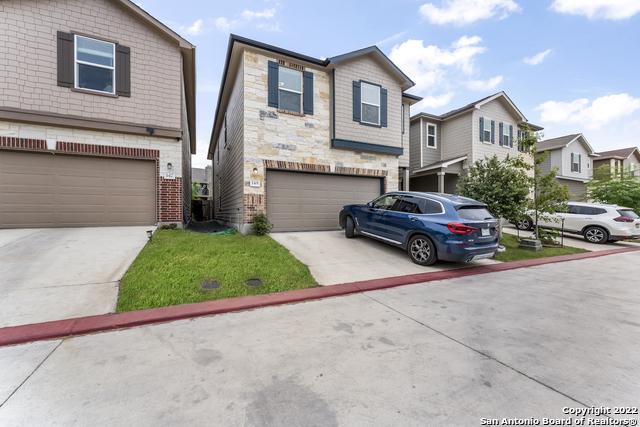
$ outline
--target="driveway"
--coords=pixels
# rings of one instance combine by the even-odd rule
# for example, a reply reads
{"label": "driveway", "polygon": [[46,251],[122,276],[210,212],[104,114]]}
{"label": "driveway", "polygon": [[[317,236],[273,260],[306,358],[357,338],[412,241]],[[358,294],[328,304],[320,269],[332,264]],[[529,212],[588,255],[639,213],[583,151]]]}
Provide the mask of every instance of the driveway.
{"label": "driveway", "polygon": [[0,313],[0,327],[114,312],[118,290],[118,283],[147,240],[146,231],[153,226],[135,227],[57,228],[49,229],[0,229],[0,299],[2,306]]}
{"label": "driveway", "polygon": [[481,425],[481,418],[542,417],[565,418],[562,407],[637,406],[640,398],[640,288],[633,279],[640,276],[640,252],[406,286],[352,295],[71,338],[0,348],[0,387],[0,426],[60,425],[212,425],[289,425],[328,426],[345,425]]}
{"label": "driveway", "polygon": [[445,263],[441,262],[429,267],[420,266],[410,261],[406,253],[402,250],[369,238],[361,237],[350,239],[344,238],[344,231],[318,231],[316,232],[292,232],[272,233],[271,237],[289,250],[295,257],[308,266],[313,276],[320,285],[326,285],[399,276],[458,268],[468,266],[495,263],[495,260],[482,260],[467,264]]}

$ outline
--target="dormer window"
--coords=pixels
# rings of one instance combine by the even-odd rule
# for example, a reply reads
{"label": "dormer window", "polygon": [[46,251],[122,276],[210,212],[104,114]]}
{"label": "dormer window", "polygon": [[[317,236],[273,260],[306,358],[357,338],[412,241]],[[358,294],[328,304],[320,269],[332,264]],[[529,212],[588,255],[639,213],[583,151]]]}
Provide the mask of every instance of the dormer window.
{"label": "dormer window", "polygon": [[379,86],[363,82],[361,84],[361,122],[376,125],[380,125],[380,86]]}
{"label": "dormer window", "polygon": [[115,43],[107,42],[83,36],[75,35],[75,54],[74,58],[75,64],[75,88],[115,95],[115,65],[116,47]]}

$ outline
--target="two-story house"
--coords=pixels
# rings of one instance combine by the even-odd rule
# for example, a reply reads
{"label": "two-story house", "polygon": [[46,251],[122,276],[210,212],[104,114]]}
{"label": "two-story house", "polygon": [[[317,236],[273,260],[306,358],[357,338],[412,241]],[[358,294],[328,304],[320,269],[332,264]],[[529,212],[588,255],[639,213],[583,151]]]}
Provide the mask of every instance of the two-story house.
{"label": "two-story house", "polygon": [[536,132],[543,129],[528,122],[524,115],[504,92],[500,92],[440,115],[419,113],[411,117],[410,126],[410,182],[409,189],[413,191],[434,191],[446,193],[456,193],[458,178],[475,162],[495,155],[501,159],[522,154],[518,143],[521,132],[525,129]]}
{"label": "two-story house", "polygon": [[604,167],[613,175],[618,176],[623,173],[631,175],[636,177],[640,177],[640,149],[637,147],[630,147],[620,149],[602,152],[598,153],[597,159],[594,159],[594,169],[597,170]]}
{"label": "two-story house", "polygon": [[555,168],[556,172],[556,179],[559,183],[568,187],[570,199],[575,201],[584,200],[586,193],[586,183],[593,178],[593,166],[598,156],[586,139],[583,134],[571,134],[538,142],[537,147],[537,152],[547,152],[548,154],[540,165],[540,168],[543,173],[547,173]]}
{"label": "two-story house", "polygon": [[195,152],[195,47],[130,0],[2,0],[0,9],[0,228],[123,225],[144,225],[160,223],[182,223],[190,205],[190,155]]}
{"label": "two-story house", "polygon": [[234,226],[244,232],[249,230],[252,215],[265,212],[276,231],[297,230],[324,230],[338,228],[338,214],[343,205],[369,201],[386,191],[397,190],[407,179],[410,106],[421,98],[404,93],[415,84],[375,46],[325,59],[315,58],[231,34],[209,148],[214,174],[213,196],[216,218]]}

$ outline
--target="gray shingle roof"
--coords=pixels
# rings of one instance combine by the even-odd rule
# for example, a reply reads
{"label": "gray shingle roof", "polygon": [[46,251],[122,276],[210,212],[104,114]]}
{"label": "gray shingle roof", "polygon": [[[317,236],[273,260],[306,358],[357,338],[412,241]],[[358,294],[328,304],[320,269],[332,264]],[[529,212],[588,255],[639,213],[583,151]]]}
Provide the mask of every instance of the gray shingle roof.
{"label": "gray shingle roof", "polygon": [[579,136],[581,134],[571,134],[538,142],[537,147],[537,151],[546,151],[561,148],[565,146]]}
{"label": "gray shingle roof", "polygon": [[614,150],[606,151],[598,153],[601,159],[611,158],[615,157],[628,158],[634,151],[639,149],[636,147],[627,147],[629,148],[625,148]]}

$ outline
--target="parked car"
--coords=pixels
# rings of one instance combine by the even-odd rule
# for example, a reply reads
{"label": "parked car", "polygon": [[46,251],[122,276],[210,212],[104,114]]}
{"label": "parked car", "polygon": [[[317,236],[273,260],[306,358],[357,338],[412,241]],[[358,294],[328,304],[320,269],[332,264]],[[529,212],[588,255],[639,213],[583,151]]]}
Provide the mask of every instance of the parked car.
{"label": "parked car", "polygon": [[465,262],[494,257],[497,250],[499,237],[498,221],[487,209],[487,205],[471,199],[448,194],[421,192],[390,192],[364,205],[346,205],[339,214],[339,224],[345,231],[345,237],[351,238],[361,235],[379,240],[407,251],[409,257],[414,263],[426,266],[434,263],[439,260]]}
{"label": "parked car", "polygon": [[[569,202],[567,212],[559,212],[543,219],[539,219],[538,226],[547,229],[563,230],[568,233],[582,235],[587,242],[602,244],[627,239],[640,239],[640,217],[631,209],[615,205],[605,204],[574,202]],[[527,218],[514,222],[517,228],[523,230],[531,230],[533,226],[533,213],[529,212]]]}

